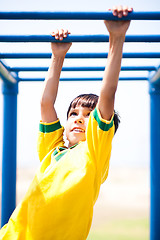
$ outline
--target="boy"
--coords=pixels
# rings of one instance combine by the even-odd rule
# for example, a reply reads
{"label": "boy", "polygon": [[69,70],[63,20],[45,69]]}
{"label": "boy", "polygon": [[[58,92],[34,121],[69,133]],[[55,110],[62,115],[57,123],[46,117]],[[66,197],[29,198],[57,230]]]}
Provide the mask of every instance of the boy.
{"label": "boy", "polygon": [[[130,21],[104,21],[110,35],[110,44],[107,65],[105,71],[99,98],[92,94],[78,96],[71,104],[68,111],[67,118],[66,135],[69,143],[68,148],[64,146],[63,135],[63,128],[58,120],[54,105],[56,99],[60,74],[65,56],[72,43],[52,43],[52,61],[45,82],[44,90],[41,101],[41,113],[42,121],[40,124],[38,147],[39,156],[42,163],[36,174],[34,179],[25,197],[15,210],[8,223],[4,226],[0,232],[0,238],[10,240],[20,239],[39,240],[84,240],[87,238],[91,224],[93,212],[93,208],[99,193],[100,187],[108,175],[109,162],[111,151],[111,144],[115,129],[113,118],[114,116],[114,99],[118,81],[121,66],[122,50],[126,32],[129,26]],[[119,17],[126,16],[132,9],[127,7],[123,8],[121,6],[113,8],[113,14]],[[70,33],[66,30],[58,30],[52,33],[55,38],[61,40]]]}

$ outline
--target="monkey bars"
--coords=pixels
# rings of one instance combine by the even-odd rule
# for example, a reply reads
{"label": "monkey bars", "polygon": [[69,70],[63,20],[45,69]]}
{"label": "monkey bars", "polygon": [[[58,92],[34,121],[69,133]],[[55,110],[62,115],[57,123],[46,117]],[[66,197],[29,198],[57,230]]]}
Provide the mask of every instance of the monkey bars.
{"label": "monkey bars", "polygon": [[[51,58],[51,53],[0,53],[0,76],[2,80],[2,92],[4,97],[3,118],[3,145],[2,168],[2,198],[1,225],[3,226],[8,220],[15,207],[16,203],[16,146],[17,124],[17,105],[18,83],[21,81],[43,81],[43,78],[19,78],[19,72],[47,71],[48,67],[31,67],[27,66],[23,67],[20,66],[14,67],[7,66],[3,59],[38,59]],[[151,121],[150,130],[151,134],[150,139],[151,144],[150,159],[150,184],[151,190],[150,221],[150,240],[159,240],[160,232],[160,177],[160,110],[160,68],[152,65],[145,66],[122,66],[121,71],[144,71],[149,73],[149,77],[144,76],[138,77],[121,77],[120,80],[126,81],[148,81],[149,83]],[[135,12],[129,13],[127,17],[120,19],[113,16],[111,12],[0,12],[0,20],[83,20],[129,20],[160,20],[160,12]],[[56,41],[53,36],[43,35],[0,35],[0,42],[16,43],[23,42],[50,42]],[[109,42],[109,37],[105,35],[81,35],[77,36],[71,35],[62,41],[65,42]],[[126,42],[145,42],[160,43],[160,35],[131,35],[126,37]],[[129,53],[123,53],[123,58],[154,59],[160,59],[160,52],[139,52],[137,53],[131,52]],[[107,58],[108,53],[67,53],[66,58],[71,59],[82,58]],[[73,67],[63,67],[62,71],[103,71],[105,66],[95,67],[90,66],[80,67]],[[103,78],[92,78],[61,78],[60,81],[99,81]]]}
{"label": "monkey bars", "polygon": [[154,12],[131,12],[127,17],[119,19],[120,18],[113,16],[112,12],[0,12],[0,19],[3,20],[52,20],[160,20],[160,12]]}
{"label": "monkey bars", "polygon": [[[32,58],[51,58],[51,53],[0,53],[0,59],[20,59],[25,58],[23,59]],[[106,53],[100,53],[94,52],[96,53],[67,53],[65,58],[101,58],[107,58],[108,54]],[[134,53],[134,52],[132,53],[123,53],[123,58],[160,58],[160,52],[146,52],[138,53],[140,52]]]}
{"label": "monkey bars", "polygon": [[[7,67],[7,70],[11,72],[19,72],[23,71],[27,72],[34,71],[48,71],[48,67]],[[157,69],[157,67],[153,66],[122,66],[121,69],[121,71],[156,71]],[[89,67],[83,66],[85,67],[62,67],[62,71],[104,71],[105,69],[105,67]]]}
{"label": "monkey bars", "polygon": [[[31,36],[25,35],[24,36],[18,35],[13,35],[9,36],[5,35],[0,35],[0,42],[57,42],[60,40],[57,40],[53,37],[51,35],[47,36],[43,35],[29,35]],[[109,42],[109,36],[103,35],[75,35],[77,36],[72,35],[65,38],[62,42]],[[160,35],[141,35],[137,36],[131,35],[130,36],[126,36],[125,41],[126,42],[160,42]]]}

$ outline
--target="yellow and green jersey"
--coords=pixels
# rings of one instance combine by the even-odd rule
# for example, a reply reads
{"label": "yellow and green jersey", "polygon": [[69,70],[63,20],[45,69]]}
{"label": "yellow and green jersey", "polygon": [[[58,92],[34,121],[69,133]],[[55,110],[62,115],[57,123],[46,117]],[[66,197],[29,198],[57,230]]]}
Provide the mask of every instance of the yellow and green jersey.
{"label": "yellow and green jersey", "polygon": [[22,201],[17,207],[13,213],[8,223],[0,230],[0,239],[9,240],[85,240],[89,232],[92,220],[93,211],[93,207],[98,196],[101,184],[104,182],[108,174],[109,166],[109,161],[111,153],[111,145],[114,134],[114,127],[113,118],[109,121],[103,120],[97,108],[95,108],[90,115],[86,133],[86,141],[80,143],[68,149],[64,146],[63,133],[64,129],[58,120],[52,123],[40,123],[40,128],[38,140],[38,151],[41,164],[33,180],[27,193]]}

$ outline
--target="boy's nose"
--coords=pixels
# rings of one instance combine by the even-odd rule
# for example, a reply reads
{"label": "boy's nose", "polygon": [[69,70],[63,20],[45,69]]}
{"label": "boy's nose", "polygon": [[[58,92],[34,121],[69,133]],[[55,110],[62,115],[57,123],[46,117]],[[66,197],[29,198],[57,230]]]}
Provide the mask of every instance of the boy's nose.
{"label": "boy's nose", "polygon": [[77,120],[77,122],[83,124],[83,120],[82,119],[78,119],[80,120]]}
{"label": "boy's nose", "polygon": [[79,117],[74,121],[77,123],[84,124],[84,122],[83,118]]}

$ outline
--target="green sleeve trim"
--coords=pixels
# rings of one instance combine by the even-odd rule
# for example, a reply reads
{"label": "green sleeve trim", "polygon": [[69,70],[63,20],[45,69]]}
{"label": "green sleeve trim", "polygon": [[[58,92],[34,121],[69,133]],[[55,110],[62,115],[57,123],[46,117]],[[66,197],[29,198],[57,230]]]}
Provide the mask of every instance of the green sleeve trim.
{"label": "green sleeve trim", "polygon": [[113,125],[113,116],[111,120],[112,121],[107,122],[109,123],[102,121],[102,119],[100,119],[100,117],[98,113],[97,108],[95,108],[93,112],[93,116],[97,122],[100,129],[104,131],[108,131]]}
{"label": "green sleeve trim", "polygon": [[61,128],[62,127],[59,121],[58,121],[54,123],[47,125],[49,124],[46,125],[42,123],[39,124],[39,131],[44,133],[48,133],[53,132]]}
{"label": "green sleeve trim", "polygon": [[59,154],[59,155],[55,157],[56,161],[59,161],[62,156],[64,156],[67,152],[68,151],[63,151],[63,152]]}
{"label": "green sleeve trim", "polygon": [[56,147],[53,153],[53,156],[55,156],[62,151],[66,150],[68,148],[64,147]]}

